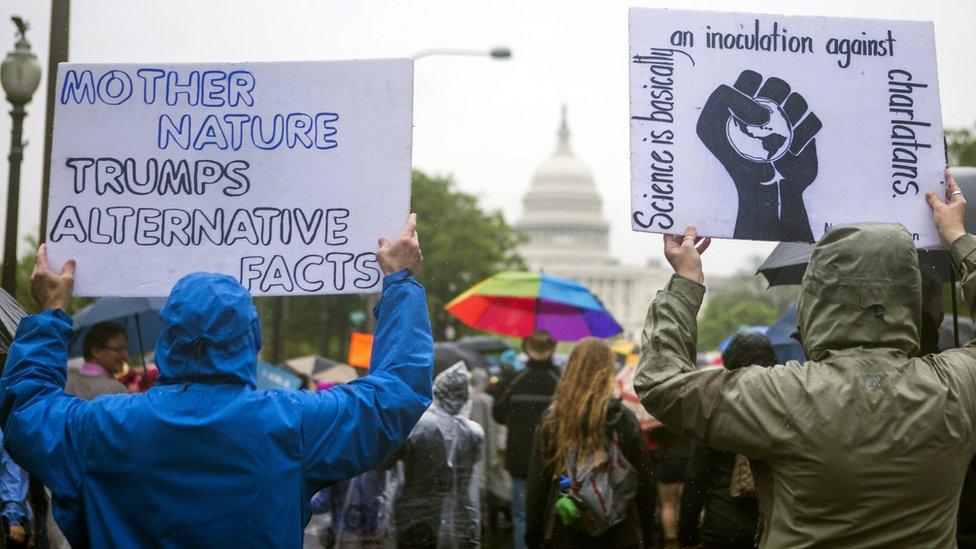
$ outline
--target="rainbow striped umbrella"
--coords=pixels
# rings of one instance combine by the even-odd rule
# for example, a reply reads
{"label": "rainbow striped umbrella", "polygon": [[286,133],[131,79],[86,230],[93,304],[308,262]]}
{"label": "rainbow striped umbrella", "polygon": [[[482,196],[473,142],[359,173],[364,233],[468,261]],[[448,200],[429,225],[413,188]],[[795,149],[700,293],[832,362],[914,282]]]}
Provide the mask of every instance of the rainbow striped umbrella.
{"label": "rainbow striped umbrella", "polygon": [[554,339],[562,341],[575,341],[588,336],[605,338],[621,333],[622,329],[596,296],[582,285],[570,280],[529,272],[502,272],[477,284],[457,297],[445,306],[446,311],[469,326],[480,330],[519,337],[527,337],[537,330],[547,330]]}

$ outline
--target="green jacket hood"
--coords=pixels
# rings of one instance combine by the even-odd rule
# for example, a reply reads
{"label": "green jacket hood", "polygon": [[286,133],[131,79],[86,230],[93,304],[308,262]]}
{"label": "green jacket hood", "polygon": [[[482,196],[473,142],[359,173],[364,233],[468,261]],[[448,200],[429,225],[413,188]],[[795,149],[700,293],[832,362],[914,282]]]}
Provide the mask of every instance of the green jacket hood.
{"label": "green jacket hood", "polygon": [[916,250],[911,237],[903,225],[862,222],[862,224],[837,226],[827,232],[815,247],[803,278],[797,308],[797,319],[802,344],[809,360],[822,360],[829,352],[858,347],[896,349],[910,356],[918,354],[921,316],[921,283]]}

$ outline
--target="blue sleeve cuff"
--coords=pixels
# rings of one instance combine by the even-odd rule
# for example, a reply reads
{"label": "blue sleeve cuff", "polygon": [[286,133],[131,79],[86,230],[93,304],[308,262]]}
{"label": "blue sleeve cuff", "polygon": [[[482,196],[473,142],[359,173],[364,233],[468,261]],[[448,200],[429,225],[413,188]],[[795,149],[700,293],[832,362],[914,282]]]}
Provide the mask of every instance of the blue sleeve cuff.
{"label": "blue sleeve cuff", "polygon": [[381,298],[372,311],[374,318],[379,318],[379,310],[384,301],[387,290],[393,286],[399,285],[405,283],[412,283],[419,287],[421,286],[415,279],[411,270],[406,267],[398,272],[385,276],[383,282],[383,290],[384,298]]}
{"label": "blue sleeve cuff", "polygon": [[74,324],[73,323],[72,319],[65,310],[59,308],[57,309],[48,309],[44,310],[41,314],[47,316],[53,317],[59,320],[66,322],[70,325]]}
{"label": "blue sleeve cuff", "polygon": [[30,517],[21,509],[21,505],[15,502],[5,502],[5,507],[3,511],[0,515],[11,525],[16,524],[24,526],[28,525],[30,521]]}
{"label": "blue sleeve cuff", "polygon": [[390,286],[412,278],[413,274],[411,270],[407,268],[405,268],[397,272],[384,277],[383,286],[384,291]]}
{"label": "blue sleeve cuff", "polygon": [[63,309],[46,309],[43,312],[25,317],[19,323],[15,337],[15,343],[25,333],[29,332],[37,326],[50,326],[59,331],[68,330],[68,338],[70,338],[70,330],[72,330],[73,322],[70,316]]}

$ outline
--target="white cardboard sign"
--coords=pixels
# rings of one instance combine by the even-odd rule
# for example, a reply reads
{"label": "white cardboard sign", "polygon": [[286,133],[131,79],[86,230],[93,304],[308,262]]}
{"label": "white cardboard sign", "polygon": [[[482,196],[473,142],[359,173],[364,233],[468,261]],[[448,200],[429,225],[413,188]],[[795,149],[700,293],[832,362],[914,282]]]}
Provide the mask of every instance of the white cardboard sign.
{"label": "white cardboard sign", "polygon": [[165,296],[180,277],[194,271],[221,272],[239,279],[255,296],[378,292],[383,277],[375,256],[377,237],[397,235],[409,209],[412,123],[412,62],[406,59],[321,62],[166,64],[60,64],[58,74],[47,241],[52,265],[57,268],[70,257],[78,260],[75,294],[85,296]]}
{"label": "white cardboard sign", "polygon": [[814,241],[834,224],[867,221],[903,223],[920,248],[940,245],[924,196],[927,190],[944,192],[945,156],[932,22],[918,22],[632,8],[630,12],[630,76],[632,229],[639,231],[680,234],[687,225],[695,225],[702,235],[727,238],[780,241]]}

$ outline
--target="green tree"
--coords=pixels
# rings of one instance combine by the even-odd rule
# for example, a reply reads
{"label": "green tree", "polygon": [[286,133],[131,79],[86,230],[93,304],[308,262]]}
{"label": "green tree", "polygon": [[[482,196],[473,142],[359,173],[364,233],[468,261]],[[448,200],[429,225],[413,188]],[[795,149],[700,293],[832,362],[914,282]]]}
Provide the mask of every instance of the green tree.
{"label": "green tree", "polygon": [[951,129],[945,131],[946,140],[948,145],[948,152],[949,164],[952,166],[976,166],[976,126],[973,128]]}
{"label": "green tree", "polygon": [[[313,354],[330,357],[340,361],[345,361],[351,332],[365,327],[351,323],[350,316],[354,311],[361,311],[365,317],[367,303],[362,295],[328,295],[324,296],[286,297],[283,329],[285,356],[289,358]],[[270,360],[268,353],[271,347],[273,298],[262,297],[254,299],[261,319],[265,351],[264,359]]]}
{"label": "green tree", "polygon": [[769,287],[765,278],[757,273],[759,267],[765,258],[761,256],[753,256],[745,260],[746,266],[733,275],[709,280],[709,294],[714,295],[721,293],[739,293],[753,296],[772,306],[781,313],[785,312],[788,308],[796,304],[799,290],[799,285],[784,285]]}
{"label": "green tree", "polygon": [[[453,326],[460,334],[470,331],[442,309],[449,301],[474,284],[502,270],[524,268],[523,261],[515,254],[515,247],[520,241],[518,234],[505,221],[500,212],[485,212],[479,205],[476,196],[458,191],[452,177],[430,177],[419,171],[413,171],[411,209],[418,214],[420,239],[424,257],[424,264],[418,279],[426,287],[434,337],[443,340],[446,326]],[[367,329],[365,321],[357,324],[352,321],[372,314],[369,308],[373,302],[360,295],[287,297],[284,327],[285,355],[289,357],[317,354],[345,361],[351,331]],[[272,311],[272,298],[257,298],[256,302],[262,321],[266,347],[270,347]]]}
{"label": "green tree", "polygon": [[734,292],[736,293],[721,293],[710,298],[699,320],[698,349],[703,352],[713,350],[727,337],[745,326],[762,325],[770,325],[776,321],[779,313],[768,298],[760,297],[746,293]]}
{"label": "green tree", "polygon": [[418,214],[420,239],[424,255],[424,264],[418,279],[427,289],[434,339],[443,339],[446,327],[451,325],[460,333],[470,332],[446,312],[443,307],[455,297],[476,283],[500,271],[526,268],[523,261],[516,251],[516,247],[523,239],[504,219],[500,212],[486,212],[479,206],[477,197],[457,190],[452,177],[432,176],[414,170],[412,180],[412,210]]}

